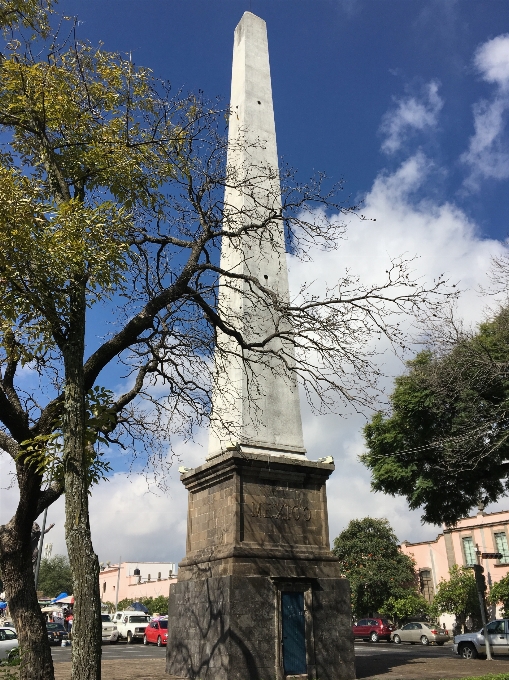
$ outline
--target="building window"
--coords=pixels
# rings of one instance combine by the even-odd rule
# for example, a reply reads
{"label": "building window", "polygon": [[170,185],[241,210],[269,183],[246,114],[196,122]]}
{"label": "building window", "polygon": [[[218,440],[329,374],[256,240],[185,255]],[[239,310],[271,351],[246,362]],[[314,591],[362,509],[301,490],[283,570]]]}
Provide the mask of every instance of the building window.
{"label": "building window", "polygon": [[497,552],[501,553],[502,557],[499,562],[501,564],[505,564],[509,563],[509,548],[506,533],[502,532],[500,533],[496,533],[494,534],[497,550]]}
{"label": "building window", "polygon": [[472,537],[464,537],[462,540],[465,559],[465,565],[472,565],[477,564],[477,557],[475,548]]}
{"label": "building window", "polygon": [[106,582],[103,582],[103,592],[107,591],[106,590]]}

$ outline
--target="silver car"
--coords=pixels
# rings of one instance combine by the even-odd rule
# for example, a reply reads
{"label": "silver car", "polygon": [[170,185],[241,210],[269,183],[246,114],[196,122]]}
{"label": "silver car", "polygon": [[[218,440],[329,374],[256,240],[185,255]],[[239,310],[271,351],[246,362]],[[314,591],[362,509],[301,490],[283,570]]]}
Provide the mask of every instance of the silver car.
{"label": "silver car", "polygon": [[[459,655],[466,659],[474,659],[486,653],[484,633],[484,629],[480,629],[482,630],[454,636],[453,652]],[[502,619],[489,622],[487,626],[490,644],[492,652],[496,655],[509,655],[509,619]]]}
{"label": "silver car", "polygon": [[110,644],[114,644],[118,642],[119,634],[118,636],[117,626],[113,622],[109,614],[101,613],[102,640],[110,642]]}
{"label": "silver car", "polygon": [[12,628],[4,627],[0,627],[0,660],[11,659],[18,653],[18,641],[16,633]]}
{"label": "silver car", "polygon": [[407,642],[413,644],[419,643],[423,645],[434,643],[440,646],[444,645],[450,638],[448,631],[443,629],[437,624],[421,622],[411,622],[394,631],[391,635],[391,638],[394,643],[399,644],[403,642]]}

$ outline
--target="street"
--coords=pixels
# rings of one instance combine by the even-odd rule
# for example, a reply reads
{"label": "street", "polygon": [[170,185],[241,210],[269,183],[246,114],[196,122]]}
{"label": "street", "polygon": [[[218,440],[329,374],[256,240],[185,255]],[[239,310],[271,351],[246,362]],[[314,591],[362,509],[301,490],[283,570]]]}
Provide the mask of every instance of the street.
{"label": "street", "polygon": [[[155,645],[144,645],[141,643],[127,644],[124,640],[114,645],[108,644],[102,644],[102,657],[104,661],[109,660],[121,659],[125,660],[129,658],[138,660],[147,659],[164,659],[166,652],[166,646],[159,648]],[[52,655],[54,663],[63,662],[71,662],[71,647],[52,646]]]}
{"label": "street", "polygon": [[[444,678],[458,678],[489,673],[509,673],[509,658],[500,657],[491,662],[481,659],[467,661],[452,653],[452,646],[449,642],[444,647],[413,645],[395,645],[382,642],[375,644],[360,642],[355,643],[356,663],[356,676],[358,680],[380,680],[384,677],[388,680],[438,680]],[[125,642],[121,642],[116,645],[103,644],[103,674],[110,680],[132,680],[142,678],[148,680],[165,680],[165,647],[147,646],[138,643],[129,645]],[[52,652],[55,663],[55,680],[69,680],[70,676],[71,647],[53,647]]]}
{"label": "street", "polygon": [[355,652],[356,658],[363,657],[375,658],[380,655],[384,655],[413,658],[430,658],[434,657],[441,658],[450,658],[454,656],[452,652],[452,643],[450,642],[441,647],[433,645],[424,646],[420,644],[397,644],[383,642],[373,643],[355,641]]}
{"label": "street", "polygon": [[458,678],[489,673],[509,673],[509,657],[498,657],[493,661],[489,662],[484,659],[464,660],[452,652],[452,643],[448,643],[441,647],[433,645],[428,646],[405,644],[398,645],[386,643],[373,644],[360,642],[356,642],[355,646],[356,662],[356,673],[358,680],[368,680],[381,679],[384,675],[391,680],[431,680],[441,678]]}
{"label": "street", "polygon": [[[390,658],[393,664],[393,657],[397,657],[399,665],[407,660],[413,659],[452,658],[451,643],[443,647],[414,645],[397,645],[380,642],[376,644],[356,642],[355,647],[356,659],[366,658],[373,661],[380,659],[382,665],[387,665],[386,661]],[[125,659],[129,658],[136,659],[165,659],[166,647],[159,648],[154,645],[144,645],[140,643],[131,644],[121,641],[115,645],[103,644],[102,653],[104,660]],[[69,662],[71,658],[71,647],[53,646],[52,653],[54,662]]]}

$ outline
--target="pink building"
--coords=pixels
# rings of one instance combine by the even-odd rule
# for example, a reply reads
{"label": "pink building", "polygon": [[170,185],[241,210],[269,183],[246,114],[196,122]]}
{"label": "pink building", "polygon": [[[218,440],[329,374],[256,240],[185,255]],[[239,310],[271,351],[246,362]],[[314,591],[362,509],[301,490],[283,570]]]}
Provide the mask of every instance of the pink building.
{"label": "pink building", "polygon": [[[480,510],[477,515],[462,519],[453,527],[445,527],[435,540],[416,543],[402,542],[401,550],[415,559],[420,581],[421,591],[426,598],[431,601],[438,584],[442,579],[447,580],[449,576],[449,570],[453,565],[466,566],[477,562],[476,552],[477,548],[482,552],[498,552],[504,556],[499,560],[486,560],[482,561],[488,587],[509,573],[509,511],[486,513]],[[444,616],[440,618],[447,626],[451,625],[453,617]],[[497,615],[494,610],[491,615]]]}
{"label": "pink building", "polygon": [[161,595],[168,597],[170,584],[176,581],[176,565],[172,563],[144,562],[122,562],[119,569],[119,564],[109,564],[102,566],[99,576],[101,598],[102,602],[117,602],[126,598],[135,600],[144,597],[157,597]]}

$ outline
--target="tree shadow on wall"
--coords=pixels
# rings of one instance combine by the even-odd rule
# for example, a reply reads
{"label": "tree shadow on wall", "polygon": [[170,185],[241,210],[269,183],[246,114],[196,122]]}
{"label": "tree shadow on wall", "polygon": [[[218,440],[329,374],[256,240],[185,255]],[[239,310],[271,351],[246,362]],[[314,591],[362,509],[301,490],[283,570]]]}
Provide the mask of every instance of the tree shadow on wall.
{"label": "tree shadow on wall", "polygon": [[[245,680],[262,680],[258,669],[263,663],[263,659],[256,659],[252,650],[230,627],[228,618],[230,591],[228,584],[229,579],[221,578],[214,579],[204,578],[178,584],[182,589],[176,598],[182,598],[180,604],[186,610],[177,617],[170,617],[170,626],[176,621],[184,623],[181,627],[177,622],[175,631],[169,630],[166,671],[170,676],[204,680],[208,678],[226,678],[231,667],[231,656],[243,659],[243,669]],[[202,588],[206,593],[199,593]]]}

